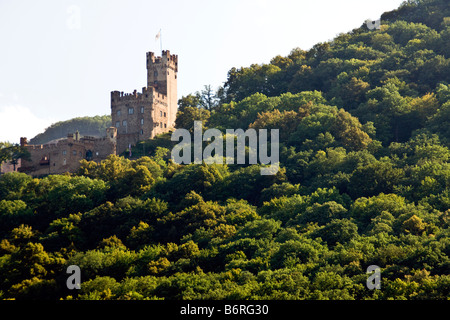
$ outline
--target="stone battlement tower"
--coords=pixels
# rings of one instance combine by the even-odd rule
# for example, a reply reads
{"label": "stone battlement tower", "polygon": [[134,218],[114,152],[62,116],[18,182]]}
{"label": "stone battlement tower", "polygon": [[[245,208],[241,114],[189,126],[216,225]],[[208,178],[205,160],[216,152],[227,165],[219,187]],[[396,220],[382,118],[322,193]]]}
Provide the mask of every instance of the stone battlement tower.
{"label": "stone battlement tower", "polygon": [[117,154],[124,152],[130,145],[134,145],[139,141],[151,138],[158,134],[166,132],[174,127],[177,110],[177,87],[178,55],[171,55],[169,51],[162,51],[161,57],[156,57],[153,52],[147,52],[147,87],[143,87],[141,92],[125,93],[117,91],[111,91],[111,107],[112,125],[117,128]]}

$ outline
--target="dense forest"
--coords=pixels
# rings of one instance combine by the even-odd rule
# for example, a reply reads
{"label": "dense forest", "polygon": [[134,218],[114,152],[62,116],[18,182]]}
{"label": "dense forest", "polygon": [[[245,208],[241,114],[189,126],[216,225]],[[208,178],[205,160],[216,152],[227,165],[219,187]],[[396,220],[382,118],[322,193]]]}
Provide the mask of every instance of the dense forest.
{"label": "dense forest", "polygon": [[[0,299],[357,299],[448,299],[450,295],[450,7],[447,0],[417,0],[405,2],[400,8],[382,16],[380,29],[370,30],[365,24],[328,42],[318,44],[307,51],[295,49],[286,57],[276,56],[267,64],[231,69],[223,86],[215,93],[209,87],[180,99],[176,127],[193,130],[193,120],[203,120],[203,128],[280,129],[280,170],[274,175],[260,175],[260,165],[191,164],[179,165],[169,159],[173,144],[168,133],[138,144],[132,150],[133,158],[112,155],[100,163],[83,160],[77,173],[36,178],[20,173],[3,174],[0,178]],[[66,286],[68,265],[78,265],[81,270],[81,290],[69,290]],[[381,290],[366,288],[367,269],[371,264],[381,267]]]}
{"label": "dense forest", "polygon": [[95,136],[102,137],[106,135],[106,128],[111,126],[111,115],[103,115],[105,116],[83,117],[79,117],[64,121],[60,121],[53,124],[50,127],[46,128],[44,132],[37,135],[28,141],[31,144],[44,144],[56,139],[66,138],[68,133],[74,133],[77,131],[83,136]]}

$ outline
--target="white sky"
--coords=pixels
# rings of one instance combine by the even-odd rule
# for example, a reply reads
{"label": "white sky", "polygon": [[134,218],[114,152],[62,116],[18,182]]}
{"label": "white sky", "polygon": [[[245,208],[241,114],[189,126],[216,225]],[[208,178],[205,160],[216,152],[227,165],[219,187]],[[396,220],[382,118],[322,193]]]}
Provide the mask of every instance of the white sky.
{"label": "white sky", "polygon": [[161,1],[127,0],[0,0],[0,141],[18,142],[21,136],[32,138],[54,122],[80,116],[104,115],[110,113],[110,92],[114,90],[131,92],[135,89],[139,91],[146,85],[146,51],[160,52],[160,42],[154,39],[161,28],[163,49],[179,55],[178,97],[201,90],[208,83],[215,88],[225,83],[228,70],[234,67],[248,66],[253,63],[267,63],[276,55],[286,56],[294,48],[299,47],[306,50],[316,43],[330,40],[340,33],[349,31],[362,25],[366,19],[378,19],[383,12],[393,10],[401,4],[402,0],[238,0],[167,0]]}

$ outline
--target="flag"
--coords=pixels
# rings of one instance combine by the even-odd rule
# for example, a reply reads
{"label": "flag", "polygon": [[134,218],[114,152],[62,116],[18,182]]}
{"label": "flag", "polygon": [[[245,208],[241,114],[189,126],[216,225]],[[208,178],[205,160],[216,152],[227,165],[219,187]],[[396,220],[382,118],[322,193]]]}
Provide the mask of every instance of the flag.
{"label": "flag", "polygon": [[155,41],[156,41],[160,38],[161,34],[161,30],[160,30],[155,37]]}

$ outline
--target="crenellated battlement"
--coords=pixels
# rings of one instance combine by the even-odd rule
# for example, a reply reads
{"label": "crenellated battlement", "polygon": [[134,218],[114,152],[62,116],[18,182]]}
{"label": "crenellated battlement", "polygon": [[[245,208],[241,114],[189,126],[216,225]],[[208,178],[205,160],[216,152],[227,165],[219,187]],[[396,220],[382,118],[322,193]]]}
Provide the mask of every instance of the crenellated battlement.
{"label": "crenellated battlement", "polygon": [[62,138],[51,141],[45,144],[33,145],[26,144],[26,137],[21,138],[23,145],[30,154],[30,160],[24,160],[19,171],[28,173],[34,176],[53,174],[60,174],[66,172],[74,172],[79,168],[80,160],[84,159],[98,162],[106,158],[111,154],[116,154],[116,148],[117,144],[115,128],[111,127],[105,130],[107,135],[100,138],[91,136],[81,136],[79,132],[69,133],[66,138]]}
{"label": "crenellated battlement", "polygon": [[147,52],[147,84],[139,93],[136,89],[130,93],[115,90],[111,92],[111,127],[106,129],[106,135],[102,137],[81,136],[79,132],[69,133],[67,137],[51,141],[45,144],[29,145],[26,137],[20,137],[20,145],[28,150],[31,155],[31,160],[22,160],[22,172],[30,173],[35,176],[67,172],[74,172],[79,168],[80,160],[84,159],[97,162],[107,158],[111,154],[120,154],[139,141],[152,138],[159,134],[170,131],[174,127],[177,110],[177,85],[178,55],[170,54],[169,50],[161,51],[161,56],[157,56],[152,52]]}
{"label": "crenellated battlement", "polygon": [[177,109],[177,84],[178,56],[170,54],[170,50],[162,51],[161,56],[156,56],[154,52],[146,52],[147,76],[147,86],[142,88],[142,93],[135,90],[131,93],[126,93],[119,91],[111,91],[111,107],[112,125],[117,128],[117,153],[120,154],[128,148],[130,144],[135,145],[138,141],[152,138],[156,135],[168,131],[174,126]]}
{"label": "crenellated battlement", "polygon": [[167,103],[167,96],[157,91],[157,89],[153,87],[143,87],[142,92],[138,92],[134,89],[133,93],[126,93],[118,91],[111,91],[111,103],[114,104],[122,102],[129,102],[147,100],[151,100],[155,98],[166,103]]}
{"label": "crenellated battlement", "polygon": [[79,140],[73,140],[72,138],[73,134],[69,134],[67,139],[63,138],[43,144],[35,145],[27,145],[24,147],[30,150],[59,150],[62,146],[70,144],[73,145],[77,145],[81,146],[87,144],[85,143],[91,144],[95,142],[96,140],[100,140],[104,138],[98,138],[89,136],[85,136],[83,137]]}
{"label": "crenellated battlement", "polygon": [[172,54],[174,55],[171,55],[169,50],[163,50],[161,56],[155,56],[154,52],[147,52],[147,68],[149,69],[153,65],[158,64],[162,64],[164,67],[168,67],[172,69],[176,72],[178,72],[178,55]]}

